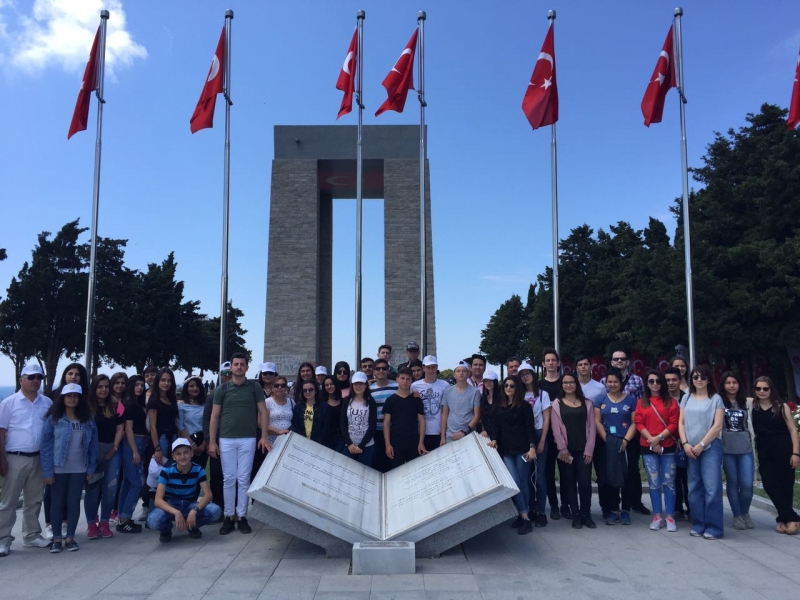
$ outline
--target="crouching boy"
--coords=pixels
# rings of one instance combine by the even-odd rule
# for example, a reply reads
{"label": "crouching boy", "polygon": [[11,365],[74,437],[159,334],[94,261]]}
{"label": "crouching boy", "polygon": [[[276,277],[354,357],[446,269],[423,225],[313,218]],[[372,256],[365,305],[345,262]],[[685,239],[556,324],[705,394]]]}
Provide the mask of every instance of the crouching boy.
{"label": "crouching boy", "polygon": [[[169,463],[162,469],[156,490],[154,508],[148,515],[147,524],[150,529],[160,531],[160,542],[169,542],[172,537],[173,520],[178,531],[188,531],[190,538],[201,538],[200,527],[218,521],[221,516],[221,508],[212,502],[212,494],[203,468],[192,462],[193,453],[189,440],[180,437],[172,445],[173,462]],[[202,498],[198,501],[198,492],[202,490]]]}

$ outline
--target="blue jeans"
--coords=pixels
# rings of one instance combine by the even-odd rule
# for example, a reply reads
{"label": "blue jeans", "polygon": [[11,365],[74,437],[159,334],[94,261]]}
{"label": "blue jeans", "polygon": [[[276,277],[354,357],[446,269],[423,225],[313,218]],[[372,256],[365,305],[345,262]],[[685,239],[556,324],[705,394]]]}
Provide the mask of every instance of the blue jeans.
{"label": "blue jeans", "polygon": [[[642,457],[648,478],[649,492],[652,505],[652,510],[655,515],[668,516],[674,516],[675,508],[675,488],[676,466],[676,457],[674,453],[668,454],[647,454],[643,453]],[[662,507],[662,488],[664,501]]]}
{"label": "blue jeans", "polygon": [[[147,520],[147,526],[153,530],[157,530],[162,533],[171,533],[175,516],[157,507],[150,510]],[[198,511],[196,515],[196,527],[199,528],[211,523],[217,522],[220,518],[222,514],[222,508],[212,502],[207,505],[203,509]],[[184,500],[174,499],[168,499],[167,502],[170,506],[180,511],[185,519],[191,510],[197,508],[198,503]]]}
{"label": "blue jeans", "polygon": [[726,478],[726,492],[734,517],[748,514],[753,496],[754,468],[754,453],[750,453],[737,455],[723,454],[723,466]]}
{"label": "blue jeans", "polygon": [[529,498],[528,482],[530,471],[529,463],[525,462],[522,458],[526,453],[506,455],[502,457],[503,461],[519,490],[520,490],[512,499],[517,509],[520,514],[528,512]]}
{"label": "blue jeans", "polygon": [[99,521],[108,523],[112,511],[120,481],[121,453],[122,449],[119,449],[106,464],[104,470],[104,476],[98,481],[90,485],[87,482],[84,498],[84,509],[87,523],[97,523],[98,508],[100,508]]}
{"label": "blue jeans", "polygon": [[344,455],[357,461],[360,463],[369,467],[373,467],[373,458],[375,447],[375,443],[363,449],[362,454],[351,454],[346,446],[342,451]]}
{"label": "blue jeans", "polygon": [[144,470],[145,450],[148,440],[147,436],[137,436],[134,440],[141,460],[138,466],[133,464],[133,452],[126,439],[123,443],[122,450],[122,480],[120,486],[119,509],[119,516],[122,520],[131,518],[144,482]]}
{"label": "blue jeans", "polygon": [[692,519],[692,530],[698,533],[707,533],[716,537],[722,537],[724,533],[723,524],[722,479],[721,471],[723,454],[721,441],[717,439],[707,446],[697,460],[687,455],[688,463],[689,506]]}
{"label": "blue jeans", "polygon": [[[547,495],[546,464],[549,444],[545,443],[543,453],[537,453],[537,457],[533,462],[528,463],[530,471],[528,479],[528,487],[529,507],[531,512],[545,515],[546,509]],[[535,442],[538,447],[542,434],[542,430],[536,430],[535,437]]]}
{"label": "blue jeans", "polygon": [[57,524],[53,529],[53,540],[57,541],[61,539],[61,532],[60,525],[66,518],[67,526],[67,538],[73,540],[80,515],[80,505],[81,495],[86,479],[86,473],[54,473],[55,482],[52,486],[51,512],[50,517],[52,523]]}

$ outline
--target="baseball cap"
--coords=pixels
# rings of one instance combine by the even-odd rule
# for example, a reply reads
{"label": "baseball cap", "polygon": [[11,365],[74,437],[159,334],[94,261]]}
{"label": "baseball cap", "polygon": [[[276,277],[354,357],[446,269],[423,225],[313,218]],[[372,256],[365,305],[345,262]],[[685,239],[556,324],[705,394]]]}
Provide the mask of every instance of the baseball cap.
{"label": "baseball cap", "polygon": [[315,370],[315,375],[328,375],[327,367],[323,366],[317,366]]}
{"label": "baseball cap", "polygon": [[494,371],[488,370],[486,371],[485,371],[483,376],[483,380],[490,380],[497,381],[498,379],[498,375]]}
{"label": "baseball cap", "polygon": [[67,383],[61,388],[60,395],[73,394],[82,394],[82,389],[80,385],[73,383]]}
{"label": "baseball cap", "polygon": [[277,365],[273,362],[265,362],[260,365],[260,370],[262,373],[267,372],[278,373]]}
{"label": "baseball cap", "polygon": [[416,342],[411,342],[407,343],[406,350],[413,351],[418,351],[420,350],[419,346]]}
{"label": "baseball cap", "polygon": [[220,372],[225,371],[229,371],[232,369],[231,364],[231,362],[228,361],[224,362],[220,365]]}
{"label": "baseball cap", "polygon": [[467,362],[463,361],[459,361],[457,365],[455,366],[453,370],[457,369],[458,368],[464,368],[468,370],[466,371],[470,371],[471,367],[470,366]]}
{"label": "baseball cap", "polygon": [[434,365],[438,366],[438,361],[436,357],[432,355],[428,355],[424,357],[422,362],[423,366],[427,366]]}
{"label": "baseball cap", "polygon": [[191,444],[189,440],[185,438],[177,438],[172,444],[171,448],[173,452],[179,447],[184,446],[192,447],[191,446]]}
{"label": "baseball cap", "polygon": [[366,374],[360,371],[354,374],[351,379],[351,383],[365,383],[365,385],[368,381],[368,378]]}
{"label": "baseball cap", "polygon": [[21,374],[22,376],[33,375],[38,375],[45,376],[41,367],[38,363],[29,363],[22,368]]}
{"label": "baseball cap", "polygon": [[519,373],[523,371],[529,371],[534,372],[534,370],[532,366],[528,363],[524,362],[519,366],[518,370],[518,374]]}

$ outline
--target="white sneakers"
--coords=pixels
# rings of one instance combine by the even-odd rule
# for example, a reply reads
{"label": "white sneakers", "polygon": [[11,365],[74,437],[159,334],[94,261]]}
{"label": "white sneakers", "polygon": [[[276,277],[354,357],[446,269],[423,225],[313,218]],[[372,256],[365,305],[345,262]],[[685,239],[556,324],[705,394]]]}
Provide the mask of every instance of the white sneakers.
{"label": "white sneakers", "polygon": [[23,540],[23,547],[29,547],[46,548],[50,546],[50,542],[40,535],[37,535],[36,537],[29,539]]}
{"label": "white sneakers", "polygon": [[0,546],[0,557],[5,557],[9,555],[10,549],[10,544],[3,544],[1,545]]}
{"label": "white sneakers", "polygon": [[649,530],[658,531],[661,529],[663,525],[663,521],[659,515],[654,515],[654,516],[649,527],[651,529]]}
{"label": "white sneakers", "polygon": [[48,524],[45,527],[44,533],[44,537],[49,540],[52,540],[53,536],[53,531],[52,526]]}

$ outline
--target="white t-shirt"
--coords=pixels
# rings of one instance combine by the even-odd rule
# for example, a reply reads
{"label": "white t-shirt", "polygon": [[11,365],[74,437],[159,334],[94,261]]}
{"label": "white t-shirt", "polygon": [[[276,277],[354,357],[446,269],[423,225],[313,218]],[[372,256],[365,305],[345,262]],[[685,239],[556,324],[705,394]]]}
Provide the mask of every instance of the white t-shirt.
{"label": "white t-shirt", "polygon": [[546,391],[541,391],[539,396],[534,396],[532,392],[525,392],[525,400],[532,406],[535,422],[535,429],[539,430],[543,429],[543,411],[551,408],[551,403],[549,395]]}
{"label": "white t-shirt", "polygon": [[597,399],[598,399],[607,393],[606,387],[602,384],[592,379],[591,378],[587,384],[581,383],[582,390],[586,398],[590,400],[595,404]]}
{"label": "white t-shirt", "polygon": [[[359,445],[362,441],[369,428],[369,407],[366,402],[355,402],[351,401],[348,406],[347,410],[348,434],[352,444]],[[374,444],[374,439],[372,439],[365,445],[368,447]]]}
{"label": "white t-shirt", "polygon": [[[272,397],[266,398],[266,407],[269,412],[269,425],[276,429],[282,429],[291,430],[292,425],[293,409],[294,403],[292,399],[287,396],[284,406],[279,404]],[[275,434],[269,434],[268,436],[270,443],[274,443],[278,436]]]}
{"label": "white t-shirt", "polygon": [[411,389],[412,393],[418,393],[422,399],[426,424],[426,435],[440,435],[441,431],[441,403],[443,392],[450,386],[446,381],[439,379],[432,383],[428,383],[423,379],[411,383]]}

